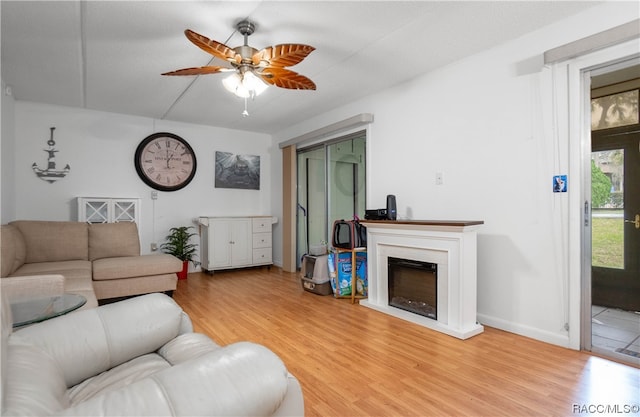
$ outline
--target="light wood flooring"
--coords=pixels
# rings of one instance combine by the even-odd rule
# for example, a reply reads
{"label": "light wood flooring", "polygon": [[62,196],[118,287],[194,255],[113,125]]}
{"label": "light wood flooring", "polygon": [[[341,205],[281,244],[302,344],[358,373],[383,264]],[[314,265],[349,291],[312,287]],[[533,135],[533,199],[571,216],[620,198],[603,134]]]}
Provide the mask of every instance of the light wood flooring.
{"label": "light wood flooring", "polygon": [[487,327],[484,333],[464,341],[434,331],[331,296],[321,296],[302,291],[297,274],[287,273],[276,267],[217,272],[213,274],[193,273],[179,283],[173,297],[191,317],[196,331],[206,333],[221,345],[246,340],[263,344],[279,355],[289,369],[300,381],[304,395],[306,416],[563,416],[586,415],[640,415],[640,369],[588,354],[559,347]]}

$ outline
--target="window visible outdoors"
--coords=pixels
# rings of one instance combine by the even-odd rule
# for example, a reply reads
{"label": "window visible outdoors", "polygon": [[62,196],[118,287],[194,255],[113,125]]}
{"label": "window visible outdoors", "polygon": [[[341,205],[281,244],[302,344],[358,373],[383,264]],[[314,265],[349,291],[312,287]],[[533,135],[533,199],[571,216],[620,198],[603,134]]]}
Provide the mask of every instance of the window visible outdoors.
{"label": "window visible outdoors", "polygon": [[591,102],[591,125],[592,131],[630,125],[639,123],[639,114],[638,110],[639,90],[635,90],[614,94],[592,99]]}
{"label": "window visible outdoors", "polygon": [[596,152],[592,152],[591,162],[592,202],[592,266],[624,269],[624,200],[623,196],[624,186],[624,149],[615,149]]}

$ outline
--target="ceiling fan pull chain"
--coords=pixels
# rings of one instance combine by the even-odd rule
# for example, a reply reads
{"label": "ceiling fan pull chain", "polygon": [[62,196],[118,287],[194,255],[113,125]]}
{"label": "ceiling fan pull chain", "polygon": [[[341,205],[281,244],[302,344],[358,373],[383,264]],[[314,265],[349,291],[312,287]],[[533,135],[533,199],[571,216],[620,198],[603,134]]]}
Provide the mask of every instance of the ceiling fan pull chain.
{"label": "ceiling fan pull chain", "polygon": [[243,110],[242,115],[243,117],[247,117],[249,116],[248,109],[247,97],[245,97],[244,100],[244,106],[245,104],[244,111]]}

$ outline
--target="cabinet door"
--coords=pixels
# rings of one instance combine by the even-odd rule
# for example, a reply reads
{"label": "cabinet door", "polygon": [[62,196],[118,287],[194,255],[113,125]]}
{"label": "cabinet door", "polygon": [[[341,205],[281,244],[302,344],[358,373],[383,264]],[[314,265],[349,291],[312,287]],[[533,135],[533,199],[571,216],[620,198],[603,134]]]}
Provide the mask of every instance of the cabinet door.
{"label": "cabinet door", "polygon": [[112,203],[111,212],[111,217],[110,222],[136,222],[139,218],[139,208],[140,204],[138,199],[113,199],[111,203]]}
{"label": "cabinet door", "polygon": [[232,254],[231,250],[232,246],[231,229],[231,222],[228,220],[211,220],[209,226],[209,264],[215,268],[228,267],[232,265]]}
{"label": "cabinet door", "polygon": [[110,218],[109,201],[105,199],[98,199],[78,198],[78,220],[89,223],[105,223],[109,222]]}
{"label": "cabinet door", "polygon": [[231,239],[232,243],[231,248],[231,264],[235,266],[251,265],[252,261],[252,249],[251,224],[249,219],[239,219],[231,221]]}

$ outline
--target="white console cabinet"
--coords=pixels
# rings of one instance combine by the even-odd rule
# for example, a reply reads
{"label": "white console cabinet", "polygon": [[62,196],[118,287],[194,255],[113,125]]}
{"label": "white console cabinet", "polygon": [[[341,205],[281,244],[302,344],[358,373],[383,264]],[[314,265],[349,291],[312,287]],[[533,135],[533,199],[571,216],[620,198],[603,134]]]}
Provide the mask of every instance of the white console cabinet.
{"label": "white console cabinet", "polygon": [[201,244],[200,248],[201,252],[202,270],[209,271],[264,265],[272,265],[272,225],[277,221],[273,216],[254,216],[250,217],[199,217]]}
{"label": "white console cabinet", "polygon": [[140,198],[107,198],[85,197],[77,197],[78,207],[78,221],[92,223],[135,222],[139,224]]}

